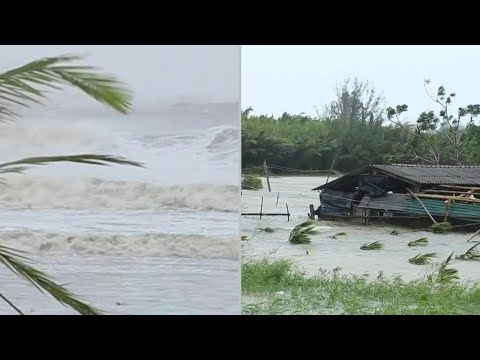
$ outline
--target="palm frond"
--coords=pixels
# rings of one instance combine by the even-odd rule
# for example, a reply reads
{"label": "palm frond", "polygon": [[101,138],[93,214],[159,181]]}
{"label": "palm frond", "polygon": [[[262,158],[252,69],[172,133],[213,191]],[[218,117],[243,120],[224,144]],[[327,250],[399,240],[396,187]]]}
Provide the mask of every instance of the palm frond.
{"label": "palm frond", "polygon": [[409,242],[408,245],[410,247],[422,246],[426,246],[428,243],[428,238],[420,238],[420,239]]}
{"label": "palm frond", "polygon": [[330,238],[334,239],[338,239],[337,238],[342,236],[346,236],[348,234],[345,232],[340,232],[335,234],[331,236],[330,237]]}
{"label": "palm frond", "polygon": [[431,263],[432,263],[432,258],[436,257],[438,255],[435,253],[427,253],[425,254],[419,254],[414,257],[409,259],[408,262],[415,265],[425,265]]}
{"label": "palm frond", "polygon": [[289,242],[293,244],[311,244],[311,236],[319,234],[320,233],[314,229],[317,227],[317,222],[314,220],[308,220],[296,226],[291,232],[289,238]]}
{"label": "palm frond", "polygon": [[46,88],[59,89],[59,85],[70,85],[77,88],[98,101],[122,113],[126,113],[131,107],[132,96],[129,90],[113,76],[101,74],[95,67],[87,66],[69,65],[74,62],[83,59],[79,56],[69,55],[50,57],[31,62],[15,69],[0,74],[0,115],[0,119],[11,118],[17,115],[10,107],[14,105],[28,107],[29,103],[40,103],[46,94]]}
{"label": "palm frond", "polygon": [[383,249],[384,246],[382,242],[376,241],[377,242],[367,243],[363,244],[360,248],[362,250],[379,250]]}
{"label": "palm frond", "polygon": [[24,256],[24,252],[0,245],[0,262],[15,274],[20,277],[26,280],[36,287],[39,291],[43,293],[47,292],[62,304],[70,308],[83,315],[98,315],[103,313],[94,307],[81,300],[77,297],[63,285],[58,284],[49,278],[46,274],[29,264],[29,259]]}
{"label": "palm frond", "polygon": [[476,248],[480,243],[477,243],[473,246],[463,254],[460,255],[455,257],[456,259],[465,260],[480,260],[480,251],[477,249]]}
{"label": "palm frond", "polygon": [[129,160],[122,157],[110,155],[88,154],[81,154],[79,155],[47,156],[26,158],[6,163],[0,164],[0,173],[5,173],[12,172],[21,173],[27,169],[27,167],[16,165],[44,165],[56,162],[69,162],[107,166],[111,163],[125,165],[129,165],[139,167],[143,167],[143,164],[138,162]]}
{"label": "palm frond", "polygon": [[399,235],[399,233],[395,228],[394,231],[393,229],[391,233],[389,234],[394,235],[396,235],[394,236]]}
{"label": "palm frond", "polygon": [[440,264],[438,271],[437,281],[440,283],[444,283],[459,279],[458,272],[458,270],[454,268],[450,268],[446,267],[449,265],[453,255],[453,251],[447,259]]}

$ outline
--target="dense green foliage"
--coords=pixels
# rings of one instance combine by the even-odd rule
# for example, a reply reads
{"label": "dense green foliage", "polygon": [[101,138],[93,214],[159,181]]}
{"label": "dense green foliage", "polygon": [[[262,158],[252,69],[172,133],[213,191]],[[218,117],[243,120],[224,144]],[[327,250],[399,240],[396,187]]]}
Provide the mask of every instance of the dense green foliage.
{"label": "dense green foliage", "polygon": [[318,169],[329,170],[334,163],[334,169],[345,172],[370,164],[407,163],[480,164],[480,127],[473,122],[479,111],[480,105],[469,105],[463,108],[458,108],[458,115],[453,116],[449,113],[455,94],[451,94],[447,98],[444,86],[439,87],[436,98],[427,92],[425,107],[429,109],[433,101],[440,111],[434,112],[429,110],[419,115],[416,124],[406,124],[401,121],[401,114],[408,110],[408,105],[400,105],[393,108],[387,106],[383,98],[367,83],[346,81],[337,91],[336,99],[315,117],[284,113],[280,118],[264,115],[252,115],[252,107],[242,111],[242,169],[260,166],[266,159],[268,164],[273,166],[305,170]]}

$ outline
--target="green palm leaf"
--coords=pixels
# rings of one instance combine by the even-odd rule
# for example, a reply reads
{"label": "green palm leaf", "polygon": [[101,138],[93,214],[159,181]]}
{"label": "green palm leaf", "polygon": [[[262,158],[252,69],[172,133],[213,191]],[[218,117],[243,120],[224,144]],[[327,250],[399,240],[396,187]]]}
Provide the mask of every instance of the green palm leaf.
{"label": "green palm leaf", "polygon": [[6,163],[0,164],[0,173],[11,172],[21,173],[28,168],[26,167],[17,167],[9,168],[9,166],[18,165],[44,165],[56,162],[70,162],[88,164],[104,166],[108,166],[110,164],[114,164],[129,165],[139,167],[143,167],[143,164],[138,162],[129,160],[122,157],[109,155],[87,154],[81,154],[79,155],[46,156],[40,157],[34,157],[26,158]]}
{"label": "green palm leaf", "polygon": [[79,299],[63,285],[57,284],[41,271],[28,264],[28,259],[24,256],[24,252],[0,245],[0,262],[18,276],[28,281],[36,287],[42,293],[46,292],[50,294],[58,301],[64,305],[69,307],[83,315],[100,315],[101,311],[86,303]]}
{"label": "green palm leaf", "polygon": [[428,238],[420,238],[420,239],[413,241],[409,242],[408,245],[410,247],[422,246],[426,246],[428,243]]}
{"label": "green palm leaf", "polygon": [[[40,59],[0,74],[0,121],[6,121],[19,115],[14,111],[15,106],[27,107],[32,103],[41,103],[46,96],[48,89],[60,89],[62,85],[69,85],[79,89],[89,96],[121,113],[126,113],[131,107],[132,96],[129,90],[113,76],[102,74],[95,68],[90,66],[81,66],[73,64],[82,57],[70,55]],[[42,272],[29,265],[19,251],[0,245],[0,262],[17,275],[30,282],[39,290],[51,294],[56,300],[82,314],[100,314],[100,311],[80,300],[63,285],[56,284]],[[21,173],[28,169],[28,165],[44,165],[59,162],[70,162],[106,166],[110,164],[128,165],[142,167],[141,163],[117,156],[90,154],[32,157],[0,164],[0,174]]]}
{"label": "green palm leaf", "polygon": [[458,256],[456,256],[456,259],[465,260],[480,260],[480,251],[477,249],[476,248],[480,243],[480,242],[478,243],[477,243],[468,250],[467,251],[467,252]]}
{"label": "green palm leaf", "polygon": [[10,118],[18,115],[10,108],[14,105],[28,107],[29,103],[39,103],[46,96],[47,88],[60,89],[59,85],[69,85],[77,88],[98,101],[109,106],[122,113],[126,113],[130,109],[132,98],[130,91],[120,82],[112,76],[99,73],[95,67],[87,66],[70,65],[70,63],[83,59],[79,56],[69,55],[53,57],[41,59],[11,70],[0,75],[0,119]]}
{"label": "green palm leaf", "polygon": [[376,241],[377,242],[367,243],[363,244],[360,248],[362,250],[380,250],[384,248],[384,246],[382,242]]}
{"label": "green palm leaf", "polygon": [[419,254],[414,257],[409,259],[408,262],[415,265],[425,265],[431,263],[432,263],[432,258],[436,257],[438,255],[435,253],[427,253],[425,254]]}
{"label": "green palm leaf", "polygon": [[317,222],[313,220],[308,220],[296,226],[291,232],[289,238],[289,242],[293,244],[311,244],[311,236],[319,234],[319,232],[315,230],[317,226]]}

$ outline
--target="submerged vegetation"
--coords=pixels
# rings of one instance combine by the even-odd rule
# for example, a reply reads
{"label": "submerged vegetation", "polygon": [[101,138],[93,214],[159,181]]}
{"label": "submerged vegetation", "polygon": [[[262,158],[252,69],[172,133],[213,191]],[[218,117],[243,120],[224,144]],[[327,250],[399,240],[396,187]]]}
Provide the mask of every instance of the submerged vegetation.
{"label": "submerged vegetation", "polygon": [[251,190],[258,190],[263,189],[263,186],[262,181],[259,175],[255,174],[248,174],[250,175],[245,175],[242,179],[241,183],[241,187],[242,189]]}
{"label": "submerged vegetation", "polygon": [[310,220],[302,223],[296,226],[291,232],[289,238],[289,242],[293,244],[311,244],[311,236],[319,234],[319,233],[316,229],[318,223],[314,220]]}
{"label": "submerged vegetation", "polygon": [[[113,77],[99,73],[95,68],[88,66],[80,66],[75,62],[81,59],[76,56],[60,56],[41,59],[0,74],[0,121],[11,121],[18,117],[17,107],[27,107],[33,103],[39,104],[46,98],[47,90],[58,89],[63,85],[73,86],[92,98],[106,105],[120,113],[127,113],[131,106],[131,93],[119,82]],[[34,267],[28,258],[26,253],[0,245],[0,263],[15,274],[35,286],[40,292],[49,294],[60,303],[83,315],[90,315],[101,314],[100,310],[80,299],[63,285],[56,283],[43,272]],[[44,156],[32,157],[0,164],[0,174],[4,175],[10,173],[23,173],[34,165],[45,165],[57,162],[69,162],[105,166],[111,164],[131,165],[141,167],[140,163],[115,156],[98,154],[81,154],[76,155]],[[12,303],[5,294],[0,294],[1,299],[5,301],[18,313],[23,314],[21,310]],[[4,184],[6,179],[0,179]]]}
{"label": "submerged vegetation", "polygon": [[269,170],[280,172],[290,169],[310,170],[314,169],[329,170],[333,163],[336,171],[347,172],[371,164],[413,163],[454,165],[458,164],[471,165],[480,164],[480,128],[473,121],[480,112],[480,105],[474,104],[456,108],[452,108],[456,95],[447,93],[444,87],[440,86],[434,94],[428,87],[430,82],[425,83],[426,97],[426,108],[432,104],[438,107],[438,112],[426,111],[418,115],[412,114],[417,120],[409,125],[400,119],[408,109],[407,104],[388,108],[385,101],[368,82],[346,80],[336,91],[334,100],[314,117],[301,114],[296,115],[285,113],[279,117],[263,115],[253,115],[252,107],[242,112],[242,168],[252,168],[262,165],[265,160],[272,166]]}
{"label": "submerged vegetation", "polygon": [[465,260],[480,260],[480,251],[477,249],[476,248],[480,243],[477,243],[465,252],[465,253],[455,257],[456,259]]}
{"label": "submerged vegetation", "polygon": [[408,245],[410,247],[422,246],[426,246],[428,243],[428,239],[426,238],[420,238],[420,239],[409,242]]}
{"label": "submerged vegetation", "polygon": [[331,236],[330,238],[335,239],[337,239],[339,237],[345,236],[348,234],[345,232],[341,232],[337,233]]}
{"label": "submerged vegetation", "polygon": [[264,260],[248,261],[242,264],[242,313],[247,314],[406,314],[480,314],[480,287],[476,284],[447,281],[446,274],[441,277],[437,273],[424,279],[408,282],[403,281],[400,277],[385,278],[382,273],[370,280],[367,276],[353,276],[339,275],[339,268],[332,272],[321,271],[317,276],[309,277],[300,269],[294,266],[292,262],[285,260]]}
{"label": "submerged vegetation", "polygon": [[360,248],[362,250],[380,250],[384,248],[384,246],[382,242],[376,241],[377,242],[367,243],[363,244]]}
{"label": "submerged vegetation", "polygon": [[425,265],[431,263],[432,263],[432,258],[436,257],[438,255],[435,253],[427,253],[425,254],[419,254],[414,257],[409,259],[408,262],[415,265]]}
{"label": "submerged vegetation", "polygon": [[432,224],[430,228],[430,231],[437,234],[443,234],[448,232],[452,230],[453,226],[448,222],[442,222],[440,223]]}

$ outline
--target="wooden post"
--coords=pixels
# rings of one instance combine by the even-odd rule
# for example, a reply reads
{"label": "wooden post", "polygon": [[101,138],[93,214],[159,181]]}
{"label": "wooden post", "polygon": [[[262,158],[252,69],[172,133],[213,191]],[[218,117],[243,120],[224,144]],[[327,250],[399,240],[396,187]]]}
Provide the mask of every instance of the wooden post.
{"label": "wooden post", "polygon": [[260,220],[262,218],[263,204],[264,199],[262,195],[261,201],[261,205],[260,212],[259,217],[260,215]]}
{"label": "wooden post", "polygon": [[428,210],[423,203],[418,197],[417,195],[412,192],[408,187],[407,190],[410,194],[411,195],[420,203],[423,208],[434,224],[438,224],[437,223]]}
{"label": "wooden post", "polygon": [[263,165],[264,167],[265,174],[268,187],[269,192],[271,192],[271,188],[269,178],[267,166],[266,160],[265,160]]}
{"label": "wooden post", "polygon": [[290,215],[288,207],[288,204],[286,204],[287,214],[288,218],[287,222],[288,221],[289,223]]}
{"label": "wooden post", "polygon": [[327,179],[325,184],[329,183],[328,182],[332,171],[336,160],[336,156],[335,156],[332,162],[331,167],[328,174]]}
{"label": "wooden post", "polygon": [[309,209],[310,209],[310,213],[309,216],[311,220],[315,220],[315,216],[314,211],[315,211],[314,209],[314,205],[312,204],[310,204]]}
{"label": "wooden post", "polygon": [[276,206],[278,206],[279,198],[279,193],[278,191],[277,199]]}

